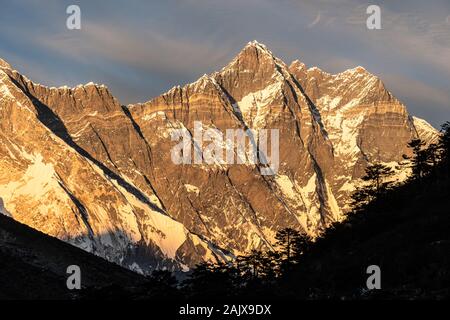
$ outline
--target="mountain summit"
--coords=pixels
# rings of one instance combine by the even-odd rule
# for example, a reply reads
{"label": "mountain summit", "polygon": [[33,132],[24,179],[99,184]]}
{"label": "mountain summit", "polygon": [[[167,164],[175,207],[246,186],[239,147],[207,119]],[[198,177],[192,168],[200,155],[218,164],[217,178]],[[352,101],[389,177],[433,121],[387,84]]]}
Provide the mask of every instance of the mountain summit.
{"label": "mountain summit", "polygon": [[[408,151],[405,144],[412,139],[420,137],[427,141],[435,139],[437,132],[423,120],[411,117],[404,105],[387,90],[381,80],[361,67],[333,75],[316,68],[308,68],[298,60],[288,66],[263,45],[253,40],[221,70],[182,87],[178,86],[147,102],[123,107],[105,86],[90,84],[73,88],[49,88],[32,82],[0,59],[0,194],[5,210],[16,220],[88,251],[141,273],[148,273],[157,268],[186,270],[202,261],[225,261],[254,248],[270,245],[277,230],[287,227],[294,228],[316,237],[333,222],[342,220],[349,209],[350,195],[367,165],[375,161],[395,166]],[[205,129],[214,128],[224,133],[227,129],[279,129],[280,165],[277,175],[264,177],[258,164],[231,165],[221,164],[175,165],[171,159],[171,149],[177,142],[170,139],[174,129],[184,128],[193,133],[195,121],[201,121]],[[401,180],[406,175],[399,171],[396,176]]]}

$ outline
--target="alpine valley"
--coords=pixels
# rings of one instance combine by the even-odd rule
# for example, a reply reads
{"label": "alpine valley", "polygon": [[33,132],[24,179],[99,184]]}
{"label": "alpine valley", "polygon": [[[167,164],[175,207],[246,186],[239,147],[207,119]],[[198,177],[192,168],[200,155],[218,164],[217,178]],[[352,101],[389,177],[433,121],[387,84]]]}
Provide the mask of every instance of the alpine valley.
{"label": "alpine valley", "polygon": [[[270,246],[278,229],[291,227],[317,238],[331,223],[343,220],[350,207],[351,194],[369,163],[382,162],[396,170],[396,180],[406,179],[406,172],[398,166],[403,154],[410,154],[406,144],[417,137],[430,144],[438,138],[438,132],[424,120],[411,116],[404,105],[389,92],[378,77],[359,67],[336,74],[330,74],[316,67],[308,68],[298,60],[288,65],[273,55],[266,46],[253,40],[221,70],[182,87],[178,86],[145,103],[123,106],[104,85],[88,84],[75,87],[50,88],[33,82],[0,59],[0,212],[28,226],[139,273],[148,274],[155,269],[186,271],[202,261],[224,261],[259,247]],[[205,129],[214,127],[224,133],[227,129],[279,129],[279,168],[276,175],[262,175],[259,164],[236,165],[208,164],[178,165],[171,161],[171,148],[179,142],[170,140],[173,130],[183,128],[193,132],[195,121],[201,121]]]}

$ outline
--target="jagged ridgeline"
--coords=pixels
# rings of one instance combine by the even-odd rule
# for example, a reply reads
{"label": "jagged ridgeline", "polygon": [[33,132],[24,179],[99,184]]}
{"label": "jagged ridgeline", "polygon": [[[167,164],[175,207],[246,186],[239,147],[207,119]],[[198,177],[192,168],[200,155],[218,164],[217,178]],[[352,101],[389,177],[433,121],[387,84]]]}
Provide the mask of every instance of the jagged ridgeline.
{"label": "jagged ridgeline", "polygon": [[[4,203],[1,210],[22,223],[138,272],[149,273],[157,267],[184,271],[203,261],[215,262],[229,260],[254,248],[270,246],[278,230],[289,227],[315,237],[334,222],[342,220],[350,207],[352,191],[369,162],[378,162],[393,168],[397,179],[404,179],[406,173],[395,168],[403,154],[410,154],[406,143],[418,137],[429,143],[436,139],[437,131],[424,121],[410,116],[404,105],[387,90],[379,78],[360,67],[333,75],[316,68],[307,69],[301,62],[295,61],[289,66],[272,54],[265,46],[254,41],[249,43],[224,69],[182,87],[175,87],[166,93],[142,104],[122,106],[105,86],[92,83],[75,87],[50,88],[31,81],[0,59],[0,197]],[[176,165],[171,160],[171,149],[177,142],[171,140],[171,132],[179,127],[193,131],[194,121],[200,121],[205,128],[215,128],[224,133],[227,129],[279,129],[279,167],[276,176],[262,175],[258,164],[236,165]]]}

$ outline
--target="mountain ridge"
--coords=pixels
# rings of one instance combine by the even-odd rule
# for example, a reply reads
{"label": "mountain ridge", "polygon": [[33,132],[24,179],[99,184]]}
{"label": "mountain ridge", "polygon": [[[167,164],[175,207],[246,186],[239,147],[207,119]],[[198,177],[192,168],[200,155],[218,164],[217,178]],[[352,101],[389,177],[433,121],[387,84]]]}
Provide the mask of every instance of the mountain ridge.
{"label": "mountain ridge", "polygon": [[[232,61],[220,70],[183,86],[177,86],[147,102],[122,106],[106,86],[90,83],[72,88],[50,88],[35,84],[3,62],[0,66],[2,88],[0,97],[2,117],[6,119],[0,137],[5,143],[5,149],[0,148],[0,164],[8,170],[0,176],[0,196],[5,202],[5,206],[15,219],[57,236],[98,255],[143,273],[148,273],[155,268],[188,269],[199,262],[225,260],[256,247],[268,245],[278,229],[290,226],[317,237],[330,223],[344,219],[349,206],[350,194],[368,162],[378,161],[394,164],[400,162],[408,141],[421,135],[430,143],[438,135],[425,122],[413,119],[402,104],[386,89],[380,79],[359,67],[331,76],[317,68],[307,69],[301,62],[287,65],[279,59],[264,45],[254,41],[248,43]],[[170,161],[170,135],[176,129],[186,128],[193,133],[194,121],[201,121],[204,129],[280,129],[280,170],[275,176],[261,176],[259,164],[205,166],[207,165],[177,166]],[[62,215],[48,214],[42,204],[30,198],[28,210],[37,210],[39,215],[25,216],[22,210],[27,210],[23,200],[9,195],[37,181],[31,175],[27,181],[19,178],[32,171],[46,169],[54,186],[39,196],[49,199],[55,196],[58,202],[48,200],[47,206],[61,206]],[[32,112],[27,124],[15,113],[21,113],[20,105]],[[45,139],[26,130],[26,124],[45,134]],[[21,139],[14,134],[19,126],[27,137]],[[52,228],[44,225],[41,215],[56,225]],[[20,201],[24,207],[19,211],[15,204]],[[70,156],[66,158],[55,156],[62,152]],[[77,234],[76,242],[66,235]],[[69,173],[75,167],[79,167],[79,173]],[[24,147],[31,149],[25,153],[19,151]],[[56,143],[47,145],[48,138]],[[418,131],[414,122],[421,123]]]}

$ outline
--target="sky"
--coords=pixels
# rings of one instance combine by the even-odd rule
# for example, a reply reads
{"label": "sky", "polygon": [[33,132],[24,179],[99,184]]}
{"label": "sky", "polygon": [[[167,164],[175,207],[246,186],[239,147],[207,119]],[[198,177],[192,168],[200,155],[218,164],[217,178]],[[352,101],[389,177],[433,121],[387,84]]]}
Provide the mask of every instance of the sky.
{"label": "sky", "polygon": [[[73,86],[90,82],[106,84],[122,104],[145,102],[177,85],[193,82],[204,74],[220,70],[250,41],[255,40],[265,44],[275,55],[288,63],[298,58],[309,67],[316,66],[330,73],[336,73],[360,65],[381,78],[389,90],[407,106],[411,114],[426,119],[437,128],[445,121],[450,119],[450,0],[438,0],[379,1],[373,0],[206,0],[161,1],[115,0],[75,1],[59,0],[0,0],[0,57],[33,81],[50,86]],[[366,10],[371,3],[381,7],[381,30],[369,30],[366,25],[367,15]],[[67,7],[74,4],[81,8],[81,30],[70,30],[66,27]]]}

